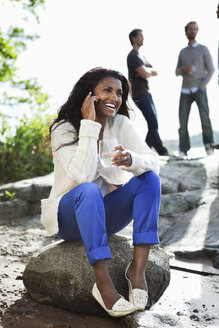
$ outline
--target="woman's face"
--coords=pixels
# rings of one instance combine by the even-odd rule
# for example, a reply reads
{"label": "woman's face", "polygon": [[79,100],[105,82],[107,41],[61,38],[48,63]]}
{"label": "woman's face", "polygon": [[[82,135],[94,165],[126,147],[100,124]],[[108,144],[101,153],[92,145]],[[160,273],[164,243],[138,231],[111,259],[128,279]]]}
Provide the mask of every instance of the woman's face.
{"label": "woman's face", "polygon": [[97,119],[102,119],[114,117],[119,109],[122,103],[122,94],[123,94],[121,81],[113,77],[109,76],[100,81],[97,85],[94,90],[94,95],[98,97],[98,100],[95,105]]}

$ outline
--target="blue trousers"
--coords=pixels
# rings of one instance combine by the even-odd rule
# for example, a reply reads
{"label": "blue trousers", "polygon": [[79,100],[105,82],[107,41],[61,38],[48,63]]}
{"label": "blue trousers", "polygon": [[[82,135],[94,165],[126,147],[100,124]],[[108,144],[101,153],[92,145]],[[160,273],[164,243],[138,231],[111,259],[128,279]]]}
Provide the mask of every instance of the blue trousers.
{"label": "blue trousers", "polygon": [[145,94],[133,100],[144,116],[147,122],[148,128],[148,132],[146,136],[146,142],[150,148],[152,147],[156,150],[159,155],[164,155],[169,154],[167,150],[163,145],[159,135],[158,128],[158,123],[156,110],[152,97],[150,93],[145,93]]}
{"label": "blue trousers", "polygon": [[160,201],[160,179],[155,173],[150,171],[139,176],[131,178],[130,181],[103,197],[99,188],[96,183],[83,183],[74,188],[63,196],[60,202],[58,215],[59,227],[58,236],[65,240],[77,240],[82,239],[85,246],[88,259],[91,265],[100,260],[112,258],[108,244],[107,235],[111,235],[121,230],[133,220],[133,245],[142,244],[155,244],[159,243],[158,236],[158,221]]}
{"label": "blue trousers", "polygon": [[207,97],[206,90],[199,90],[195,93],[185,94],[181,93],[180,99],[179,112],[179,121],[180,125],[179,132],[179,150],[185,153],[190,149],[190,140],[188,130],[188,122],[191,106],[194,101],[195,101],[198,107],[201,121],[203,141],[204,145],[209,144],[214,144],[213,133],[211,123],[209,116],[209,110]]}

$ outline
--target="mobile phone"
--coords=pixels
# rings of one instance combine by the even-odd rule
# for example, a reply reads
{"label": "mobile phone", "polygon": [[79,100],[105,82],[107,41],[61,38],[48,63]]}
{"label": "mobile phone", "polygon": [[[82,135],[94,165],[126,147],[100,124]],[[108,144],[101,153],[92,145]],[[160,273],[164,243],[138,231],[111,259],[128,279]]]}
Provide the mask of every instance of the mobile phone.
{"label": "mobile phone", "polygon": [[[98,100],[97,98],[94,102],[94,105],[96,105],[98,101]],[[92,96],[96,96],[95,95],[92,91]]]}

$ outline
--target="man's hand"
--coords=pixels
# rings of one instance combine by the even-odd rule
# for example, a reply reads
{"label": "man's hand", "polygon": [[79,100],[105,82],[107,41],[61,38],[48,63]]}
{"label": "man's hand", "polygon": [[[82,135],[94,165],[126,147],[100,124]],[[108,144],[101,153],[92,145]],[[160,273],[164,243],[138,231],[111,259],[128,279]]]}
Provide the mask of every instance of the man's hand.
{"label": "man's hand", "polygon": [[151,69],[151,76],[157,76],[157,72],[153,69]]}
{"label": "man's hand", "polygon": [[184,65],[186,66],[182,66],[182,70],[186,73],[189,74],[193,72],[194,70],[194,69],[193,65]]}
{"label": "man's hand", "polygon": [[137,76],[138,74],[141,78],[146,79],[150,77],[151,76],[156,76],[157,74],[156,70],[152,69],[154,68],[147,67],[143,65],[139,67],[136,70]]}

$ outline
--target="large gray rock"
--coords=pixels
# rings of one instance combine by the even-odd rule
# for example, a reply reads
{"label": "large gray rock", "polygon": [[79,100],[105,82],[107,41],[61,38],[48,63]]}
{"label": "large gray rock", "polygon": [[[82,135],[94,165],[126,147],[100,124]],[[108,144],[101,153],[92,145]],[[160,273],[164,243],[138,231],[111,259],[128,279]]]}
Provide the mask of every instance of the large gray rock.
{"label": "large gray rock", "polygon": [[161,176],[161,184],[162,194],[168,194],[180,192],[184,192],[186,189],[186,188],[181,182],[172,180]]}
{"label": "large gray rock", "polygon": [[[34,300],[66,309],[72,312],[79,312],[88,314],[105,315],[105,312],[93,298],[91,292],[95,279],[92,268],[89,264],[84,247],[81,241],[75,242],[60,241],[53,244],[42,249],[30,259],[25,269],[23,276],[23,282],[29,294]],[[155,247],[151,250],[146,271],[146,278],[148,283],[149,297],[147,308],[150,308],[153,304],[157,302],[169,284],[170,277],[170,273],[168,257],[164,251],[157,247]],[[108,238],[113,260],[108,260],[108,268],[113,281],[119,293],[127,298],[128,292],[127,282],[124,277],[125,268],[131,260],[133,249],[127,239],[121,236],[115,235]]]}
{"label": "large gray rock", "polygon": [[40,177],[36,177],[31,179],[27,179],[11,183],[10,183],[0,186],[0,194],[4,194],[6,190],[11,192],[9,193],[15,193],[15,198],[20,199],[31,202],[33,202],[39,201],[43,198],[47,198],[51,189],[51,188],[53,181],[53,173],[48,174],[48,175]]}
{"label": "large gray rock", "polygon": [[[212,261],[214,266],[218,268],[218,261],[215,255],[219,248],[219,231],[218,227],[219,213],[219,186],[218,157],[213,155],[196,160],[179,161],[175,160],[161,160],[161,181],[163,182],[159,220],[159,235],[162,247],[169,253],[181,254],[181,257],[185,256],[185,259],[199,259],[201,254],[202,257],[209,257]],[[179,265],[179,258],[177,264],[174,258],[170,258],[170,265]],[[211,274],[211,268],[206,265],[202,268]],[[186,266],[190,264],[185,262],[180,264]],[[179,184],[186,189],[178,188]],[[206,249],[210,250],[206,254]]]}
{"label": "large gray rock", "polygon": [[196,191],[185,191],[187,192],[174,193],[170,194],[162,195],[160,207],[160,216],[168,216],[189,211],[189,210],[198,206],[201,200],[201,196],[200,192]]}
{"label": "large gray rock", "polygon": [[18,199],[14,199],[9,201],[0,202],[0,221],[2,217],[3,218],[5,219],[5,218],[9,219],[9,220],[27,216],[29,213],[29,206],[28,202]]}
{"label": "large gray rock", "polygon": [[206,169],[204,163],[200,160],[173,160],[166,161],[161,159],[160,161],[161,167],[161,171],[160,173],[161,179],[164,178],[168,179],[169,183],[174,182],[179,186],[183,186],[187,190],[192,190],[199,189],[205,185],[207,177],[206,176]]}
{"label": "large gray rock", "polygon": [[[10,183],[0,186],[0,219],[4,217],[10,219],[23,218],[21,217],[35,215],[40,213],[41,207],[40,200],[43,198],[47,198],[49,195],[53,181],[53,173],[47,175],[42,177],[38,177]],[[12,194],[14,199],[9,199],[6,194],[6,191],[8,191]]]}

